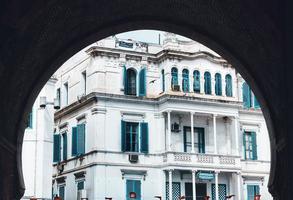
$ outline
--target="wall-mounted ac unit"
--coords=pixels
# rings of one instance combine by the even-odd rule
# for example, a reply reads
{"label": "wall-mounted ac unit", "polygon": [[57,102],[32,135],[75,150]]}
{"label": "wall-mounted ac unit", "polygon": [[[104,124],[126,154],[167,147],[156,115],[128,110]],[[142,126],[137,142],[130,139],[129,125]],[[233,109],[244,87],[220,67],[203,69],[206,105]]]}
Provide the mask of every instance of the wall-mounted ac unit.
{"label": "wall-mounted ac unit", "polygon": [[83,200],[87,199],[87,194],[85,189],[81,190],[79,190],[77,196],[77,200]]}
{"label": "wall-mounted ac unit", "polygon": [[173,85],[172,88],[173,91],[180,91],[180,85]]}
{"label": "wall-mounted ac unit", "polygon": [[180,125],[179,124],[175,122],[175,124],[174,122],[171,126],[171,131],[174,132],[180,132]]}
{"label": "wall-mounted ac unit", "polygon": [[133,163],[137,163],[139,158],[138,155],[134,154],[129,154],[129,162]]}

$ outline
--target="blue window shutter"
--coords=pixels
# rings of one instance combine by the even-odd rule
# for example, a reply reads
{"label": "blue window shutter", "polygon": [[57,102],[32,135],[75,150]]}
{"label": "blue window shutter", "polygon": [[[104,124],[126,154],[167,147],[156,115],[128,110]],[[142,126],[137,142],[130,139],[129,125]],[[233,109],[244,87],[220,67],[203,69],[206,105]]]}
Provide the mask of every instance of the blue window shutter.
{"label": "blue window shutter", "polygon": [[127,67],[123,66],[123,80],[124,92],[125,96],[128,92],[127,91],[127,73],[126,68]]}
{"label": "blue window shutter", "polygon": [[141,70],[139,74],[139,96],[146,96],[146,68],[145,68],[141,69]]}
{"label": "blue window shutter", "polygon": [[209,72],[205,72],[204,75],[204,80],[205,80],[204,84],[204,88],[205,94],[211,94],[211,76]]}
{"label": "blue window shutter", "polygon": [[205,136],[204,129],[202,128],[198,128],[198,152],[201,153],[205,153]]}
{"label": "blue window shutter", "polygon": [[72,156],[76,156],[77,154],[77,127],[72,127]]}
{"label": "blue window shutter", "polygon": [[61,186],[59,186],[59,198],[60,196],[62,200],[65,200],[65,186],[63,185]]}
{"label": "blue window shutter", "polygon": [[251,92],[250,88],[246,82],[243,83],[243,89],[242,87],[243,91],[242,90],[243,94],[243,106],[246,108],[250,108],[251,106]]}
{"label": "blue window shutter", "polygon": [[254,187],[254,191],[255,195],[256,195],[260,194],[260,190],[259,185],[255,185]]}
{"label": "blue window shutter", "polygon": [[246,134],[247,133],[243,132],[243,139],[244,153],[244,159],[247,159],[246,150]]}
{"label": "blue window shutter", "polygon": [[163,69],[161,73],[162,73],[162,90],[164,93],[165,89],[165,74]]}
{"label": "blue window shutter", "polygon": [[221,96],[222,94],[222,82],[221,75],[218,73],[216,73],[215,78],[215,93],[216,95]]}
{"label": "blue window shutter", "polygon": [[247,185],[247,199],[250,200],[254,200],[255,193],[254,192],[254,185]]}
{"label": "blue window shutter", "polygon": [[231,97],[232,97],[232,79],[231,75],[227,74],[225,78],[226,88],[225,87],[226,95],[226,96]]}
{"label": "blue window shutter", "polygon": [[31,111],[28,116],[27,127],[28,128],[32,128],[33,118],[32,112],[34,111]]}
{"label": "blue window shutter", "polygon": [[78,124],[77,127],[77,154],[80,155],[84,154],[85,152],[85,125],[84,123],[82,124]]}
{"label": "blue window shutter", "polygon": [[189,92],[189,71],[186,69],[185,68],[182,72],[182,88],[183,92]]}
{"label": "blue window shutter", "polygon": [[256,160],[257,160],[257,146],[256,133],[255,132],[251,132],[252,140],[252,144],[253,158],[251,159]]}
{"label": "blue window shutter", "polygon": [[187,127],[184,127],[184,132],[183,136],[184,144],[184,152],[187,152],[187,143],[186,145],[187,140],[186,131],[187,131]]}
{"label": "blue window shutter", "polygon": [[193,84],[193,88],[194,92],[199,93],[200,91],[200,72],[196,70],[196,71],[193,72],[194,80]]}
{"label": "blue window shutter", "polygon": [[121,121],[121,151],[124,152],[126,151],[126,122],[122,120]]}
{"label": "blue window shutter", "polygon": [[65,133],[61,136],[63,136],[63,160],[67,160],[67,133]]}
{"label": "blue window shutter", "polygon": [[61,157],[60,150],[60,136],[59,134],[55,134],[54,137],[54,141],[53,156],[53,162],[60,162],[60,155]]}
{"label": "blue window shutter", "polygon": [[174,67],[171,69],[171,77],[172,75],[171,82],[171,86],[178,85],[178,69]]}
{"label": "blue window shutter", "polygon": [[146,153],[148,153],[148,142],[149,138],[148,133],[149,135],[148,130],[148,123],[143,122],[140,124],[141,138],[140,144],[141,142],[141,152]]}
{"label": "blue window shutter", "polygon": [[137,180],[135,180],[134,183],[134,191],[136,194],[136,200],[141,200],[141,181]]}

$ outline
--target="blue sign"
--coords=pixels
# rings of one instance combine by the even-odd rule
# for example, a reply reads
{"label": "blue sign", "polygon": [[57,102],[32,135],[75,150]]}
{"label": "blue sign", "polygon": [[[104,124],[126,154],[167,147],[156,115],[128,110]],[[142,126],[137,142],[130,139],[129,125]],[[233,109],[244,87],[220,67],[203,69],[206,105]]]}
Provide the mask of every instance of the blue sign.
{"label": "blue sign", "polygon": [[214,173],[202,172],[198,172],[197,174],[197,178],[203,180],[213,180],[214,178]]}

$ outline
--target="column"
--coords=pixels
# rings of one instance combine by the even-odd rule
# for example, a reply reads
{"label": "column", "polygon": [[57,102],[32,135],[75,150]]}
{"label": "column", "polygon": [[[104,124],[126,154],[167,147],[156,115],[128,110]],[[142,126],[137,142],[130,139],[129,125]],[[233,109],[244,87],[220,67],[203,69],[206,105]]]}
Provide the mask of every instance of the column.
{"label": "column", "polygon": [[241,196],[241,174],[239,171],[237,174],[237,198],[235,199],[241,200],[242,199]]}
{"label": "column", "polygon": [[227,77],[224,77],[226,76],[222,77],[222,96],[226,97],[226,82],[225,78]]}
{"label": "column", "polygon": [[193,200],[196,200],[196,187],[195,176],[196,170],[192,170],[192,188]]}
{"label": "column", "polygon": [[215,200],[219,200],[219,196],[218,183],[218,176],[219,172],[217,171],[215,171]]}
{"label": "column", "polygon": [[211,95],[215,95],[215,79],[214,74],[211,74]]}
{"label": "column", "polygon": [[168,146],[167,150],[170,151],[171,151],[171,115],[170,117],[171,111],[169,111],[171,110],[167,111],[167,121],[168,125],[167,123],[168,127]]}
{"label": "column", "polygon": [[172,185],[172,170],[171,168],[168,172],[169,174],[168,179],[169,177],[169,200],[173,200],[172,193],[173,195],[172,190],[173,190]]}
{"label": "column", "polygon": [[201,72],[200,70],[200,94],[204,94],[204,72]]}
{"label": "column", "polygon": [[238,127],[238,116],[235,116],[234,120],[234,124],[235,130],[234,129],[235,135],[235,155],[238,156],[239,154],[239,142]]}
{"label": "column", "polygon": [[217,138],[216,127],[217,129],[216,124],[216,116],[218,115],[214,114],[213,115],[213,128],[214,142],[214,154],[217,154],[218,153],[217,148]]}
{"label": "column", "polygon": [[194,144],[194,117],[193,119],[194,115],[194,112],[190,112],[191,122],[191,153],[195,153]]}

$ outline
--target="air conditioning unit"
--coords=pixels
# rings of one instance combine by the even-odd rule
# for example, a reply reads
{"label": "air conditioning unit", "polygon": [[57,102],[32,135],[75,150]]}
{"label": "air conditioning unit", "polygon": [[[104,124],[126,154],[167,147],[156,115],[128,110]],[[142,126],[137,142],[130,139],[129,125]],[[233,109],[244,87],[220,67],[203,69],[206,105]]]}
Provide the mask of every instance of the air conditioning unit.
{"label": "air conditioning unit", "polygon": [[136,154],[129,154],[129,162],[132,163],[137,163],[139,158],[138,159],[138,155]]}
{"label": "air conditioning unit", "polygon": [[180,85],[173,85],[172,88],[173,91],[180,91]]}
{"label": "air conditioning unit", "polygon": [[175,122],[175,124],[174,122],[171,126],[171,131],[174,132],[180,132],[180,128],[179,124]]}
{"label": "air conditioning unit", "polygon": [[84,188],[83,190],[79,190],[77,196],[77,200],[86,200],[87,198],[86,190]]}

